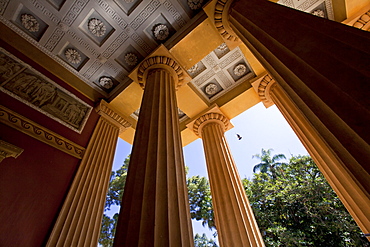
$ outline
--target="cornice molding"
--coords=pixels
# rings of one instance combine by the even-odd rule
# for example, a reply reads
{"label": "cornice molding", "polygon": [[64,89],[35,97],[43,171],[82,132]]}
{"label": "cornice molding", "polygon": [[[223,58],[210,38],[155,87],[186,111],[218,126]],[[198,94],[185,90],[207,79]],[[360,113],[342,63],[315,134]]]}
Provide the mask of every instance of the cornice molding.
{"label": "cornice molding", "polygon": [[116,126],[120,129],[120,132],[122,132],[128,128],[131,127],[131,123],[130,123],[122,116],[112,109],[106,101],[102,100],[101,101],[97,106],[95,109],[97,113],[103,117]]}
{"label": "cornice molding", "polygon": [[44,127],[20,115],[1,105],[0,106],[0,122],[19,131],[32,137],[47,144],[64,152],[70,155],[79,159],[82,159],[85,149],[85,148]]}
{"label": "cornice molding", "polygon": [[230,123],[229,119],[222,114],[215,112],[210,112],[205,114],[200,117],[194,122],[193,127],[192,127],[194,132],[197,136],[201,137],[201,130],[204,125],[211,123],[217,123],[221,125],[224,131],[225,131],[230,128],[229,127]]}
{"label": "cornice molding", "polygon": [[260,79],[252,83],[252,85],[266,108],[267,108],[274,104],[273,100],[271,98],[270,94],[274,86],[275,87],[277,85],[276,81],[268,74],[267,74]]}
{"label": "cornice molding", "polygon": [[23,149],[18,147],[5,141],[1,140],[0,141],[0,162],[4,159],[10,157],[18,158],[17,157],[25,150]]}
{"label": "cornice molding", "polygon": [[144,89],[145,85],[144,79],[150,68],[158,68],[169,69],[172,73],[175,77],[175,81],[177,79],[176,89],[180,87],[181,87],[184,82],[184,74],[183,70],[179,64],[174,60],[173,59],[166,56],[154,56],[148,58],[141,63],[138,69],[137,76],[139,85]]}

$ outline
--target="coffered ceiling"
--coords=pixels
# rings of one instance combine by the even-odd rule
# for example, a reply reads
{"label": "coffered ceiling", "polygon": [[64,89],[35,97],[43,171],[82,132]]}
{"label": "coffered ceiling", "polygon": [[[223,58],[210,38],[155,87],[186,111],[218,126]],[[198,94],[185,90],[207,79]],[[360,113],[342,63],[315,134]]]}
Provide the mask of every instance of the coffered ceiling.
{"label": "coffered ceiling", "polygon": [[[16,46],[26,46],[19,39],[26,40],[28,45],[20,51],[32,57],[41,65],[94,101],[104,98],[116,110],[132,124],[132,128],[124,132],[121,137],[131,143],[137,122],[137,112],[140,107],[142,89],[137,83],[133,83],[131,75],[140,62],[161,46],[166,48],[174,58],[187,72],[191,81],[178,90],[179,115],[184,145],[198,138],[185,127],[190,120],[216,103],[228,118],[234,117],[260,101],[250,84],[250,82],[263,75],[265,70],[244,44],[238,43],[231,47],[225,44],[215,27],[212,18],[208,18],[202,7],[210,8],[218,1],[194,0],[1,0],[0,5],[0,22],[19,36]],[[330,0],[280,0],[278,3],[325,18],[334,19],[335,11]],[[29,52],[31,45],[36,51]],[[55,69],[57,64],[61,69]],[[12,42],[10,37],[7,42]]]}
{"label": "coffered ceiling", "polygon": [[177,1],[163,0],[116,0],[112,1],[102,0],[33,0],[27,1],[15,0],[9,1],[0,1],[0,13],[2,17],[2,22],[25,38],[77,76],[94,89],[98,91],[107,98],[111,98],[116,95],[132,82],[127,76],[133,68],[159,45],[166,42],[189,23],[192,18],[201,10],[204,1],[193,1],[181,0]]}

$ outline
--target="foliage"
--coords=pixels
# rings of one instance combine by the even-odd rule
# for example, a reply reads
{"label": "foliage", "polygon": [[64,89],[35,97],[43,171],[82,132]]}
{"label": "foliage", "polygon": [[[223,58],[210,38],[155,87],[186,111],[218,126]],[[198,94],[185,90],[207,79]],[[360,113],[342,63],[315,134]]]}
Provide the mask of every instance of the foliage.
{"label": "foliage", "polygon": [[[294,156],[287,162],[279,162],[284,159],[285,155],[271,155],[271,149],[267,150],[262,149],[262,154],[253,156],[262,160],[254,170],[261,172],[255,173],[252,180],[243,179],[243,181],[248,197],[264,239],[266,246],[339,246],[369,246],[367,240],[360,238],[361,232],[325,179],[309,156]],[[207,225],[211,229],[215,228],[209,182],[205,177],[194,176],[187,179],[191,215],[192,219],[201,220],[203,225]],[[109,192],[107,198],[106,210],[109,210],[111,205],[119,205],[122,197],[129,161],[128,157],[120,169],[112,173]],[[118,214],[115,214],[112,219],[104,215],[102,228],[99,243],[105,247],[112,246]],[[213,247],[217,246],[212,239],[210,240],[204,235],[195,234],[195,247]]]}
{"label": "foliage", "polygon": [[203,232],[203,235],[201,236],[197,233],[194,238],[194,247],[216,247],[218,246],[214,241],[213,239],[208,239],[207,237]]}
{"label": "foliage", "polygon": [[253,171],[255,173],[258,171],[265,173],[268,173],[274,179],[276,179],[276,169],[277,167],[282,165],[284,163],[276,162],[282,159],[286,159],[285,155],[283,154],[278,154],[271,157],[271,153],[274,149],[267,149],[269,150],[262,149],[261,152],[261,156],[260,154],[256,154],[251,157],[253,158],[257,158],[261,160],[261,163],[258,164],[254,166]]}
{"label": "foliage", "polygon": [[[215,228],[213,214],[211,197],[209,183],[205,177],[195,176],[187,179],[187,183],[191,213],[192,219],[201,220],[203,226],[207,225],[211,229]],[[105,211],[108,211],[112,205],[120,205],[126,180],[130,157],[126,157],[123,166],[115,172],[112,172],[108,191],[107,195],[107,199],[105,207]],[[100,231],[99,243],[104,247],[108,247],[112,246],[119,213],[117,213],[111,218],[105,214],[103,215],[101,232]],[[197,246],[218,246],[211,240],[207,240],[208,245],[204,245],[202,241],[204,241],[204,238],[199,236],[198,244],[203,244]],[[186,166],[186,173],[188,169]]]}
{"label": "foliage", "polygon": [[202,220],[202,226],[208,225],[209,229],[215,229],[214,221],[214,217],[213,213],[211,196],[209,183],[207,178],[198,176],[194,176],[187,179],[187,185],[188,189],[191,219]]}
{"label": "foliage", "polygon": [[[122,198],[124,187],[126,180],[129,162],[131,157],[129,155],[125,160],[123,165],[116,172],[112,171],[110,181],[109,187],[106,200],[105,211],[108,211],[113,204],[119,206]],[[108,247],[113,246],[113,242],[115,233],[116,226],[118,219],[118,212],[111,219],[107,214],[103,214],[102,225],[98,243],[104,247]]]}
{"label": "foliage", "polygon": [[[288,163],[274,163],[275,172],[273,177],[271,173],[264,172],[256,173],[251,181],[245,179],[243,180],[250,203],[252,207],[258,224],[264,239],[266,246],[362,246],[366,246],[366,241],[360,238],[360,231],[355,223],[321,173],[313,161],[310,156],[295,156],[290,159]],[[264,151],[261,157],[271,155],[268,151]],[[270,157],[264,157],[268,160],[272,160]]]}

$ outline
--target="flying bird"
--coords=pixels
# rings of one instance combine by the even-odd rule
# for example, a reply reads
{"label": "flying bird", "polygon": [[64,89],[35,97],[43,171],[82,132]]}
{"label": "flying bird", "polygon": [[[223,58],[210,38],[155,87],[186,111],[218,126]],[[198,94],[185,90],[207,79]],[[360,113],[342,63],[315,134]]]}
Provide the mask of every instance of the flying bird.
{"label": "flying bird", "polygon": [[243,139],[242,138],[239,134],[236,134],[236,135],[238,139],[239,140]]}

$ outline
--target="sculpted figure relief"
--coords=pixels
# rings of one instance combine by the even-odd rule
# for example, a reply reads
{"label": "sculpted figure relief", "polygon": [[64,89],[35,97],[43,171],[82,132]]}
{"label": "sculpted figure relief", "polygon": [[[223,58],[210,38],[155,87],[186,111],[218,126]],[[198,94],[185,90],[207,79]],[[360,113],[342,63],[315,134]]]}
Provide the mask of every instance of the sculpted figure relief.
{"label": "sculpted figure relief", "polygon": [[33,98],[33,99],[31,102],[31,103],[36,105],[38,102],[38,106],[41,107],[47,103],[50,103],[56,94],[56,89],[53,85],[42,82],[40,86],[37,91],[36,91],[32,94]]}
{"label": "sculpted figure relief", "polygon": [[14,61],[9,58],[4,54],[0,54],[0,76],[5,79],[7,79],[11,77],[19,71],[21,70],[22,66],[18,63]]}

